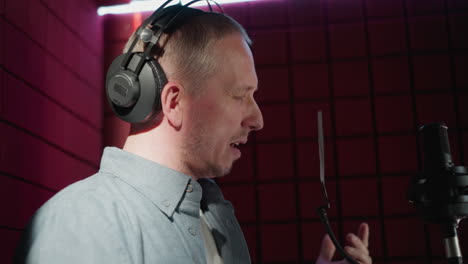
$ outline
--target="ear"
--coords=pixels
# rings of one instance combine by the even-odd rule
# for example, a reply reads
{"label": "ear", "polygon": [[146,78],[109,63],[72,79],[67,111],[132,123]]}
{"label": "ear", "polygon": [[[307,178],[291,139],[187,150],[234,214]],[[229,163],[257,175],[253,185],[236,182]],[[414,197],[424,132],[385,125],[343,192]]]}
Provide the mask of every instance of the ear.
{"label": "ear", "polygon": [[183,96],[184,90],[180,84],[176,82],[169,82],[164,86],[161,96],[161,102],[162,110],[164,115],[167,119],[170,125],[178,129],[182,126],[183,114],[181,105],[181,101]]}

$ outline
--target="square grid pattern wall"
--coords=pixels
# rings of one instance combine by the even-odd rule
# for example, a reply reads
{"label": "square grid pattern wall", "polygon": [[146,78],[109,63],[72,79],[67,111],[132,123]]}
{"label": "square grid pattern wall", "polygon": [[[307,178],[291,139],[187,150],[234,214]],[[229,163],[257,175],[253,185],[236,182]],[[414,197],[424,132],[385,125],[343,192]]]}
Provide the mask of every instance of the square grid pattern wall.
{"label": "square grid pattern wall", "polygon": [[[410,179],[421,167],[421,154],[418,147],[416,130],[422,125],[436,120],[448,124],[454,163],[468,165],[468,5],[466,1],[433,0],[429,1],[408,0],[404,1],[350,0],[339,1],[293,0],[288,1],[249,3],[226,7],[227,12],[247,28],[254,42],[253,49],[259,81],[258,101],[265,120],[265,126],[243,150],[243,157],[236,165],[232,173],[219,181],[227,199],[232,201],[247,238],[253,259],[258,263],[312,263],[318,253],[324,230],[315,211],[322,201],[320,189],[316,117],[317,109],[324,112],[327,187],[332,204],[330,218],[335,230],[341,237],[348,232],[355,232],[360,222],[365,221],[371,225],[371,253],[375,263],[442,263],[443,247],[439,226],[423,225],[405,198]],[[460,230],[463,253],[468,254],[468,225],[462,223]]]}
{"label": "square grid pattern wall", "polygon": [[56,192],[68,185],[92,174],[97,171],[102,150],[102,25],[96,13],[95,1],[51,0],[0,0],[0,213],[0,262],[9,264],[21,232],[35,211]]}
{"label": "square grid pattern wall", "polygon": [[[324,112],[327,187],[332,204],[329,214],[334,230],[340,237],[349,232],[355,232],[360,222],[365,221],[371,225],[370,249],[375,263],[444,263],[442,238],[437,225],[423,225],[405,198],[410,179],[421,167],[416,131],[423,124],[434,121],[444,122],[448,125],[454,162],[458,165],[468,165],[468,2],[461,0],[432,0],[428,1],[408,0],[288,0],[244,3],[224,6],[226,12],[246,27],[254,42],[253,49],[259,83],[257,98],[265,119],[265,128],[251,137],[249,143],[243,147],[243,157],[235,165],[231,174],[218,181],[227,199],[231,200],[248,242],[252,258],[255,263],[313,263],[319,250],[324,230],[315,211],[322,201],[320,193],[316,117],[317,109]],[[106,16],[104,23],[106,54],[105,67],[122,51],[128,37],[149,13],[144,14]],[[129,127],[117,119],[107,107],[104,124],[113,134],[106,134],[106,145],[121,145]],[[460,235],[464,255],[468,256],[468,224],[461,224]]]}

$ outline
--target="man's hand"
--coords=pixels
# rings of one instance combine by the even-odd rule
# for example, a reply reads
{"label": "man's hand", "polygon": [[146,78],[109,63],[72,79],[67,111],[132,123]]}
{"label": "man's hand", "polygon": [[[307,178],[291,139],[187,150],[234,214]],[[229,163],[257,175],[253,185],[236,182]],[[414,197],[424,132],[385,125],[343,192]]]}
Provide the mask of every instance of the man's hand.
{"label": "man's hand", "polygon": [[[368,248],[369,236],[369,227],[367,223],[362,223],[359,227],[357,235],[351,233],[346,236],[347,244],[344,248],[347,253],[360,264],[371,264],[372,260],[369,254]],[[326,234],[323,239],[320,254],[315,264],[349,264],[349,262],[345,260],[338,261],[332,262],[333,257],[336,249],[330,237]]]}

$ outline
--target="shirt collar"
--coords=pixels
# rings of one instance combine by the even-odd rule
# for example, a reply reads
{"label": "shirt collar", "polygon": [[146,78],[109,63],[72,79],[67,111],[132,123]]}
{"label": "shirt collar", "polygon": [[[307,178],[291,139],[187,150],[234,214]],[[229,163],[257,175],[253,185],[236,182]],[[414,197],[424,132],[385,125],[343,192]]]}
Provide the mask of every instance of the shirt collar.
{"label": "shirt collar", "polygon": [[198,213],[200,203],[202,196],[202,189],[197,181],[192,180],[190,176],[184,174],[144,158],[115,147],[105,147],[101,161],[100,172],[109,173],[119,178],[134,188],[149,199],[168,217],[172,217],[174,212],[178,207],[183,199],[191,200],[198,207],[192,209]]}

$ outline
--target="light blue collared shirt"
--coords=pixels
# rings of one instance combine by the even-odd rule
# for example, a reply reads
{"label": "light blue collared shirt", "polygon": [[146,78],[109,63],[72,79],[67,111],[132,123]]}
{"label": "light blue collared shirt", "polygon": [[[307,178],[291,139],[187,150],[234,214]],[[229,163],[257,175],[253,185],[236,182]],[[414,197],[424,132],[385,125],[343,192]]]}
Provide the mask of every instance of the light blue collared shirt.
{"label": "light blue collared shirt", "polygon": [[201,207],[209,224],[217,247],[225,264],[236,263],[251,263],[246,243],[230,202],[225,200],[219,188],[214,181],[206,179],[195,181],[186,175],[117,148],[107,148],[104,151],[99,172],[91,177],[71,185],[58,193],[37,211],[24,233],[16,254],[15,263],[68,263],[175,263],[206,263],[204,239],[201,230],[199,211]]}

